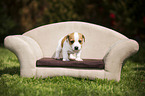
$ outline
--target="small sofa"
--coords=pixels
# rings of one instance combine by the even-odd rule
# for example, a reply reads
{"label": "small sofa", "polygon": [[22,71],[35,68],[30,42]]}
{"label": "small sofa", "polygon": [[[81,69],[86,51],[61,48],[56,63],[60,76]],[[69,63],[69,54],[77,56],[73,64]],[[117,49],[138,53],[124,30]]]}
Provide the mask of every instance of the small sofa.
{"label": "small sofa", "polygon": [[[97,78],[120,81],[118,80],[120,80],[121,71],[123,64],[126,59],[134,54],[139,50],[139,46],[137,42],[134,40],[130,39],[123,35],[115,31],[105,27],[94,24],[84,22],[72,21],[66,21],[68,22],[63,22],[45,25],[34,29],[27,32],[21,35],[17,35],[7,36],[4,41],[4,45],[17,56],[20,63],[20,75],[23,77],[39,77],[43,78],[57,76],[70,76],[82,78],[86,78],[93,79]],[[81,57],[84,59],[102,60],[100,64],[104,64],[105,65],[101,69],[97,68],[82,68],[75,67],[55,66],[42,66],[36,65],[37,62],[40,63],[39,60],[43,60],[49,58],[49,59],[53,58],[59,39],[64,36],[73,32],[78,32],[84,34],[85,38],[86,38],[85,43],[82,49],[82,53]],[[63,61],[59,61],[64,63],[66,63]],[[68,62],[72,62],[70,61],[65,61]]]}

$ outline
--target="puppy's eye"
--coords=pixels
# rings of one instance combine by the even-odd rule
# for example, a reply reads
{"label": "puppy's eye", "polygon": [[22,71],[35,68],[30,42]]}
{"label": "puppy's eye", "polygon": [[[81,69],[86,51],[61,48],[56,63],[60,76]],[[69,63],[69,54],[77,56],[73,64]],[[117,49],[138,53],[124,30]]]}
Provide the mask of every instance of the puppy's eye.
{"label": "puppy's eye", "polygon": [[80,41],[79,39],[79,43],[82,43],[81,39]]}
{"label": "puppy's eye", "polygon": [[73,45],[74,41],[73,40],[69,42],[71,42]]}

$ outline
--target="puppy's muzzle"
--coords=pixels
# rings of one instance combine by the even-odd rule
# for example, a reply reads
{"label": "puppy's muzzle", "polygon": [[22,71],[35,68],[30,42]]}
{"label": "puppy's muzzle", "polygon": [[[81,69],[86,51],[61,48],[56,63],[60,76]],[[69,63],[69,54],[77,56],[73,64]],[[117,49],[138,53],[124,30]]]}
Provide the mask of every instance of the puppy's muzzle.
{"label": "puppy's muzzle", "polygon": [[77,50],[79,49],[78,46],[75,46],[74,49]]}

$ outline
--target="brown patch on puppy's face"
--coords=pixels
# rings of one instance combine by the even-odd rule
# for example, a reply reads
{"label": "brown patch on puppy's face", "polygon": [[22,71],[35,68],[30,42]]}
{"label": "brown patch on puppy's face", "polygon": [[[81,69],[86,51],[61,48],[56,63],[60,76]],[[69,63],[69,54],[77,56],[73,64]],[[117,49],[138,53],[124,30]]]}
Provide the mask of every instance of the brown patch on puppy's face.
{"label": "brown patch on puppy's face", "polygon": [[72,45],[75,41],[74,37],[74,33],[70,33],[72,34],[67,35],[68,40],[70,45]]}
{"label": "brown patch on puppy's face", "polygon": [[85,42],[85,38],[84,35],[83,35],[80,33],[78,33],[79,37],[78,43],[79,42],[82,46],[83,42]]}
{"label": "brown patch on puppy's face", "polygon": [[72,33],[64,37],[61,42],[61,46],[62,48],[65,41],[66,39],[66,43],[67,41],[72,49],[73,50],[77,52],[77,51],[81,50],[82,46],[85,41],[85,39],[84,35],[83,35],[80,33],[74,32],[76,33]]}

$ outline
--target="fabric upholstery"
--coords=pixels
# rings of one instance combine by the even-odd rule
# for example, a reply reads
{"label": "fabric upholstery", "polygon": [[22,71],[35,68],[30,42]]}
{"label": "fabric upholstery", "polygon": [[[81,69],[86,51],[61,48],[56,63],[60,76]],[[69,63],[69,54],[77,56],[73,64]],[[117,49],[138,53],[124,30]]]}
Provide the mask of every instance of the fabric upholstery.
{"label": "fabric upholstery", "polygon": [[[105,72],[104,70],[100,70],[99,68],[99,70],[93,69],[86,69],[72,68],[65,68],[61,67],[63,68],[57,67],[36,67],[36,75],[37,73],[36,77],[41,78],[47,78],[49,75],[49,77],[60,76],[71,76],[79,78],[87,78],[93,80],[97,78],[103,79],[105,78],[104,76]],[[112,79],[115,80],[117,79]]]}
{"label": "fabric upholstery", "polygon": [[[104,27],[94,24],[83,22],[71,21],[67,21],[69,22],[63,22],[45,25],[34,29],[27,32],[21,35],[15,35],[9,36],[5,38],[4,43],[5,47],[15,53],[19,60],[20,64],[20,75],[23,77],[40,77],[44,78],[50,76],[50,77],[55,76],[70,76],[88,78],[92,79],[99,78],[103,79],[106,78],[109,80],[114,80],[119,81],[120,79],[121,71],[124,60],[136,53],[139,49],[139,46],[137,42],[128,38],[125,36],[115,31],[108,28]],[[84,59],[99,59],[103,60],[105,65],[104,69],[92,69],[86,68],[82,69],[78,68],[48,67],[36,67],[36,61],[42,58],[46,57],[46,58],[54,56],[58,41],[60,38],[72,32],[78,32],[82,33],[85,37],[86,38],[85,43],[83,46],[82,53],[81,57]]]}
{"label": "fabric upholstery", "polygon": [[77,61],[73,60],[67,61],[58,60],[51,58],[43,58],[38,60],[37,59],[36,66],[39,67],[64,67],[68,68],[66,67],[71,68],[84,68],[99,69],[104,69],[104,64],[103,60],[91,59],[85,59],[82,61]]}
{"label": "fabric upholstery", "polygon": [[113,45],[110,49],[109,51],[104,58],[105,66],[105,68],[106,72],[105,77],[109,79],[110,78],[116,78],[118,82],[120,80],[120,76],[122,67],[125,60],[126,59],[137,52],[139,48],[139,46],[137,42],[133,40],[129,39],[131,40],[123,40],[119,42],[118,43]]}
{"label": "fabric upholstery", "polygon": [[20,64],[20,72],[21,76],[32,77],[30,76],[35,76],[36,72],[36,62],[35,64],[36,60],[37,60],[43,57],[43,55],[41,49],[37,43],[36,41],[35,41],[31,38],[26,36],[20,35],[12,35],[14,36],[9,36],[5,38],[5,42],[4,43],[5,47],[9,49],[10,50],[15,53],[19,60]]}
{"label": "fabric upholstery", "polygon": [[76,32],[82,33],[85,36],[86,40],[85,45],[84,43],[81,57],[83,58],[90,59],[103,59],[103,58],[108,50],[110,46],[111,46],[116,42],[123,39],[128,39],[128,38],[121,34],[113,30],[97,25],[89,23],[81,22],[77,22],[71,21],[73,22],[65,22],[50,24],[43,26],[40,27],[27,32],[22,35],[24,35],[32,38],[36,41],[37,41],[41,48],[44,55],[44,57],[51,57],[53,56],[57,46],[59,39],[63,37],[64,36],[68,35],[69,33]]}

